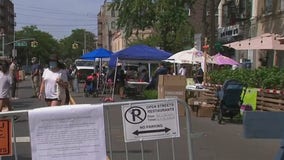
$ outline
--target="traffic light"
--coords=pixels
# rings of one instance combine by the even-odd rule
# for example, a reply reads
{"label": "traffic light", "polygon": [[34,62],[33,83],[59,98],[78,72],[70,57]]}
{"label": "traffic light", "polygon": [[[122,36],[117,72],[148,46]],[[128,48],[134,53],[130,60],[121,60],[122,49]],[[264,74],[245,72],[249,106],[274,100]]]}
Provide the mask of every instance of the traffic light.
{"label": "traffic light", "polygon": [[35,48],[36,47],[38,46],[38,42],[36,41],[32,41],[31,43],[31,47]]}
{"label": "traffic light", "polygon": [[78,44],[77,43],[73,43],[72,45],[72,49],[77,49],[78,48]]}

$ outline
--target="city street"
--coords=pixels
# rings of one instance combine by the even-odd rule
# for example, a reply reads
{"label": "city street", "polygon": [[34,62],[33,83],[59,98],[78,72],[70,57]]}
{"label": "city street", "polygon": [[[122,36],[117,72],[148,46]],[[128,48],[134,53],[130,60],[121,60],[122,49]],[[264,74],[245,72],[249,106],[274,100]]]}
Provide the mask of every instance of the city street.
{"label": "city street", "polygon": [[[223,125],[219,125],[216,121],[211,121],[210,118],[203,118],[192,115],[192,128],[193,132],[192,135],[194,158],[196,160],[255,160],[266,160],[273,159],[279,149],[280,140],[262,139],[245,139],[243,136],[243,129],[241,124],[235,124],[227,123]],[[28,77],[26,80],[20,82],[18,85],[17,97],[20,98],[12,101],[12,104],[16,110],[27,110],[35,108],[44,107],[46,103],[35,98],[30,98],[32,95],[31,83]],[[28,127],[28,122],[24,119],[19,119],[16,123],[16,130],[17,144],[18,160],[30,160],[31,155],[30,150]],[[116,106],[113,113],[111,113],[111,118],[112,128],[116,134],[113,138],[117,141],[123,141],[123,133],[121,127],[121,122],[116,121],[121,118],[120,106]],[[71,93],[77,104],[102,103],[102,97],[84,97],[82,92],[77,93]],[[176,152],[178,160],[186,158],[187,153],[182,154],[179,150],[186,150],[186,140],[181,139],[176,141]],[[113,150],[114,150],[113,159],[123,159],[124,152],[123,147],[118,149],[118,146],[114,145]],[[145,159],[155,159],[155,154],[153,150],[146,148],[147,144],[145,146]],[[161,152],[161,159],[168,160],[172,159],[169,152]],[[141,159],[139,152],[139,146],[137,151],[135,147],[135,155],[131,160]],[[115,97],[115,102],[121,101],[119,97]],[[184,117],[180,117],[180,121],[184,123]],[[9,157],[1,159],[7,160],[14,159]],[[131,143],[128,149],[133,150]],[[179,129],[184,130],[184,126],[182,125]],[[122,101],[129,101],[129,99],[125,99]],[[161,148],[166,147],[161,144]],[[181,134],[185,134],[181,130]]]}

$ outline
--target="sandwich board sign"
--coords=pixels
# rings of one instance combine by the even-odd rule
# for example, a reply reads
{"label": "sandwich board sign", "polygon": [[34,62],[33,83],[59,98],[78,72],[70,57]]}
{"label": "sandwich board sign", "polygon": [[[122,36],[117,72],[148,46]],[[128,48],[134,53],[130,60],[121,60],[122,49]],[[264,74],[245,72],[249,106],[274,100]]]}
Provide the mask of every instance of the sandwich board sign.
{"label": "sandwich board sign", "polygon": [[124,138],[125,142],[143,141],[148,140],[153,140],[171,138],[180,137],[179,122],[178,111],[178,107],[177,100],[163,100],[165,101],[160,101],[148,103],[134,103],[127,105],[122,105],[121,109],[122,111],[123,124],[124,134]]}
{"label": "sandwich board sign", "polygon": [[11,156],[12,154],[12,124],[10,119],[0,119],[0,157],[3,156]]}

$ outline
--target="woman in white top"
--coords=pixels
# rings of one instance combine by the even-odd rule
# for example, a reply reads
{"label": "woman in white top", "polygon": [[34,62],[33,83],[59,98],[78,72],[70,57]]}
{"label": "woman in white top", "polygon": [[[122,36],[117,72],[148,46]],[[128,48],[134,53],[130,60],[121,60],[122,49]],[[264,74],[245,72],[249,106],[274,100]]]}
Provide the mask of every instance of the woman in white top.
{"label": "woman in white top", "polygon": [[9,97],[10,93],[10,88],[12,83],[12,79],[10,74],[9,73],[9,66],[8,62],[4,61],[3,61],[0,66],[0,112],[2,111],[3,107],[8,107],[9,112],[10,111],[12,110],[12,106],[11,106]]}
{"label": "woman in white top", "polygon": [[49,63],[49,68],[45,69],[42,76],[42,80],[40,90],[39,98],[42,99],[44,95],[46,102],[48,106],[58,106],[64,104],[65,104],[66,95],[65,91],[68,86],[68,82],[67,75],[65,70],[60,68],[60,63],[59,63],[57,55],[54,54],[50,56]]}

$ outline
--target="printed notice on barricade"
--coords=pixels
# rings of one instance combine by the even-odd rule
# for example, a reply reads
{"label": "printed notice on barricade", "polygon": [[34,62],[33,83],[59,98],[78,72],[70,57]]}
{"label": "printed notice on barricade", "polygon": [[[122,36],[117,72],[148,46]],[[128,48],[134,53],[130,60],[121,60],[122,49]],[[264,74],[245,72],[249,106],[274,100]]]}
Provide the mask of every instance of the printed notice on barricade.
{"label": "printed notice on barricade", "polygon": [[104,127],[103,104],[95,105],[80,105],[64,106],[40,108],[29,111],[29,123],[31,143],[32,157],[33,160],[76,160],[80,159],[85,160],[106,160],[105,132]]}
{"label": "printed notice on barricade", "polygon": [[152,140],[170,138],[180,137],[179,123],[178,110],[177,100],[166,100],[164,101],[160,101],[149,103],[138,103],[126,105],[123,105],[121,109],[122,110],[124,134],[124,138],[125,142]]}

